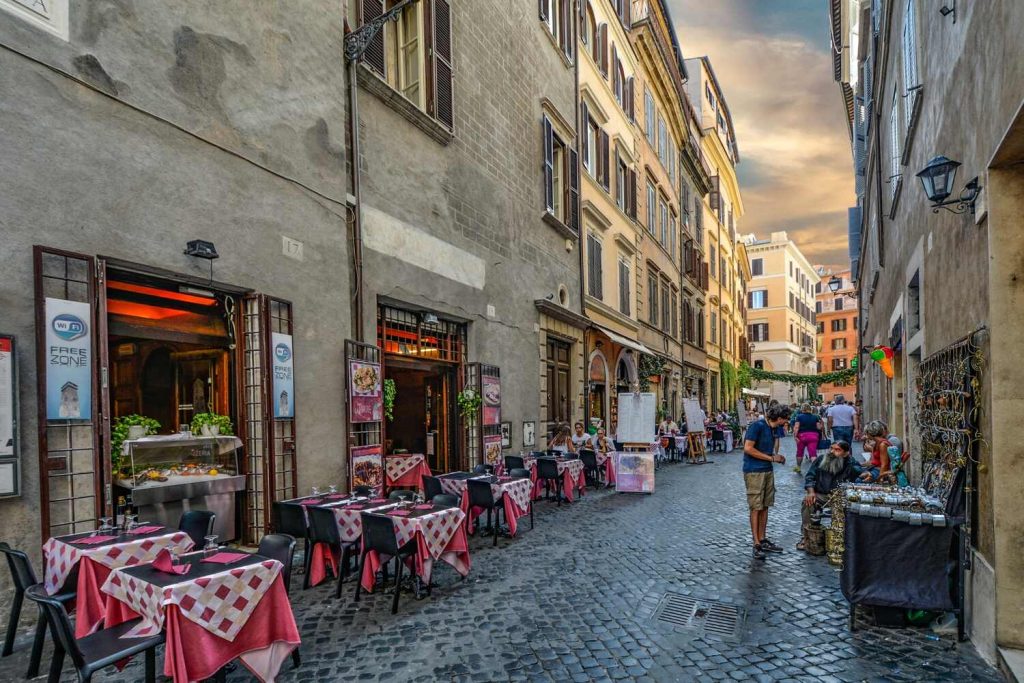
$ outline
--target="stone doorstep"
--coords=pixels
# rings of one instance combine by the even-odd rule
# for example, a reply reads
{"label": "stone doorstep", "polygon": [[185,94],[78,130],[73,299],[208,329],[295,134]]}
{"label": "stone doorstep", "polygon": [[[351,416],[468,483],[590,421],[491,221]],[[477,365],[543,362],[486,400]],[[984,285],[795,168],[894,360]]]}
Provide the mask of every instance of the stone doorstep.
{"label": "stone doorstep", "polygon": [[1006,648],[998,647],[999,661],[999,668],[1006,677],[1009,683],[1019,683],[1024,682],[1024,650]]}

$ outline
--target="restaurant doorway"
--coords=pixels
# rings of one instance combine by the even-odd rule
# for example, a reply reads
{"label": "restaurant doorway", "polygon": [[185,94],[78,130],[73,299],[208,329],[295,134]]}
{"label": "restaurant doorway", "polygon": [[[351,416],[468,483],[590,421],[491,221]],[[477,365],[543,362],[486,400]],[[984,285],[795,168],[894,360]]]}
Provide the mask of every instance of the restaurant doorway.
{"label": "restaurant doorway", "polygon": [[383,305],[378,308],[378,344],[384,352],[383,379],[393,381],[395,391],[393,418],[385,425],[385,453],[400,451],[426,454],[430,469],[435,472],[446,472],[465,469],[467,463],[465,450],[458,435],[457,402],[466,345],[466,327],[464,323],[441,319],[438,313],[405,309]]}

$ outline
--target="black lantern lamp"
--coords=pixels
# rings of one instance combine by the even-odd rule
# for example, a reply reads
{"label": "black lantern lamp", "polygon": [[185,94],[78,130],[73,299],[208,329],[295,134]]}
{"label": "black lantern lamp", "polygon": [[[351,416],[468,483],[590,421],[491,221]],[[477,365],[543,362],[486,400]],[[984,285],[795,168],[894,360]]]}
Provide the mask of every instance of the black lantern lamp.
{"label": "black lantern lamp", "polygon": [[192,240],[187,243],[184,253],[186,255],[198,258],[212,260],[220,257],[213,242],[202,240]]}
{"label": "black lantern lamp", "polygon": [[977,176],[968,182],[958,197],[951,200],[947,198],[952,194],[957,170],[961,164],[941,155],[932,159],[916,176],[920,178],[928,200],[932,202],[933,213],[937,213],[940,208],[944,208],[952,213],[963,214],[968,208],[974,214],[976,200],[981,190]]}
{"label": "black lantern lamp", "polygon": [[835,275],[833,275],[829,280],[827,284],[829,289],[833,293],[837,293],[842,286],[842,279]]}

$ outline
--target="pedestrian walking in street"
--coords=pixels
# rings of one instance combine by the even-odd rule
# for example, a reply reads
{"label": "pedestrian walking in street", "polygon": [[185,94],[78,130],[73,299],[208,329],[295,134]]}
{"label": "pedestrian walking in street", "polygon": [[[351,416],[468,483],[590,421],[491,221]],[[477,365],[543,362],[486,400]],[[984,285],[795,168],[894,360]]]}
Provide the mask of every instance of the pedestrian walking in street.
{"label": "pedestrian walking in street", "polygon": [[808,461],[813,461],[816,457],[818,445],[823,431],[823,424],[819,416],[814,412],[809,404],[804,403],[795,417],[793,433],[796,440],[796,464],[793,472],[800,473],[805,450]]}
{"label": "pedestrian walking in street", "polygon": [[827,412],[828,426],[833,441],[845,441],[853,444],[855,433],[860,431],[859,420],[856,409],[845,401],[845,397],[841,394],[836,394],[835,403]]}
{"label": "pedestrian walking in street", "polygon": [[828,452],[814,460],[809,468],[804,480],[805,496],[803,500],[801,511],[802,524],[801,528],[802,534],[801,540],[796,547],[800,550],[806,550],[808,537],[806,532],[812,523],[812,515],[823,507],[832,491],[842,483],[854,481],[862,472],[862,468],[852,460],[850,443],[843,441],[837,441],[832,444]]}
{"label": "pedestrian walking in street", "polygon": [[757,559],[765,559],[765,552],[782,552],[782,548],[766,538],[768,510],[774,504],[775,490],[773,467],[774,463],[785,464],[785,457],[775,452],[778,428],[783,426],[788,416],[788,410],[785,406],[775,405],[769,407],[765,417],[756,421],[749,426],[745,435],[744,444],[743,473],[745,482],[753,544],[753,556]]}

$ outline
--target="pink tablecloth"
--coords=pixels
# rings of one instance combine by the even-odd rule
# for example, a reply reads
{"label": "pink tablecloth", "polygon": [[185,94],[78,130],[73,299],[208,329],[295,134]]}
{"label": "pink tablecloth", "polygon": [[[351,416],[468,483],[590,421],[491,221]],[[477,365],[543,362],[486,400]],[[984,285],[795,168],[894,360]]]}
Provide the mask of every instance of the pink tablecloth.
{"label": "pink tablecloth", "polygon": [[[503,507],[510,534],[515,537],[518,527],[518,519],[529,514],[532,503],[531,494],[533,483],[531,479],[520,478],[516,479],[505,479],[499,476],[499,482],[491,484],[492,496],[496,499],[503,498]],[[460,507],[468,516],[468,531],[472,534],[476,518],[483,512],[483,508],[474,507],[470,510],[467,479],[452,479],[441,476],[439,479],[444,492],[460,497]],[[480,475],[485,477],[490,475]]]}
{"label": "pink tablecloth", "polygon": [[107,601],[106,622],[110,627],[141,615],[143,622],[135,630],[143,633],[162,628],[166,630],[164,673],[176,683],[186,683],[211,677],[223,666],[237,658],[261,681],[267,682],[275,679],[282,664],[301,642],[281,574],[282,565],[275,560],[266,559],[261,562],[233,568],[226,566],[223,572],[170,585],[158,586],[120,571],[113,571],[102,588],[113,599]]}
{"label": "pink tablecloth", "polygon": [[385,487],[390,488],[401,487],[422,488],[422,476],[432,476],[424,454],[398,454],[384,456],[385,470]]}
{"label": "pink tablecloth", "polygon": [[598,467],[605,467],[606,483],[609,485],[615,485],[615,473],[613,452],[605,453],[597,452],[597,461]]}
{"label": "pink tablecloth", "polygon": [[[387,501],[374,503],[363,503],[348,505],[328,505],[337,522],[340,540],[345,543],[354,543],[360,539],[362,532],[361,512],[369,511],[383,511],[397,507],[398,503]],[[327,576],[327,566],[331,567],[336,576],[339,570],[339,564],[340,557],[336,557],[324,543],[316,543],[313,548],[310,569],[310,584],[314,586],[320,584]]]}
{"label": "pink tablecloth", "polygon": [[[563,493],[568,502],[575,502],[574,491],[578,491],[580,496],[584,495],[586,483],[583,461],[576,459],[557,461],[558,472],[563,478]],[[532,477],[535,481],[534,499],[541,498],[543,489],[543,481],[536,481],[536,459],[527,457],[527,463],[531,470]]]}
{"label": "pink tablecloth", "polygon": [[45,560],[44,586],[48,594],[54,594],[60,591],[74,568],[78,566],[75,631],[78,639],[95,631],[102,623],[105,612],[106,596],[100,589],[113,569],[152,562],[160,551],[166,548],[177,554],[186,552],[192,548],[193,542],[185,532],[169,530],[165,533],[136,539],[129,534],[119,534],[114,541],[92,545],[75,545],[75,539],[88,538],[80,535],[69,537],[54,537],[47,540],[42,549]]}
{"label": "pink tablecloth", "polygon": [[[470,560],[464,520],[466,515],[460,508],[442,508],[423,514],[417,514],[407,517],[391,516],[399,549],[411,540],[417,544],[417,550],[412,568],[416,575],[429,585],[433,562],[437,560],[445,561],[463,576],[467,575],[470,569]],[[370,551],[366,555],[362,571],[362,587],[369,592],[373,590],[376,572],[381,568],[381,559],[376,551]]]}

